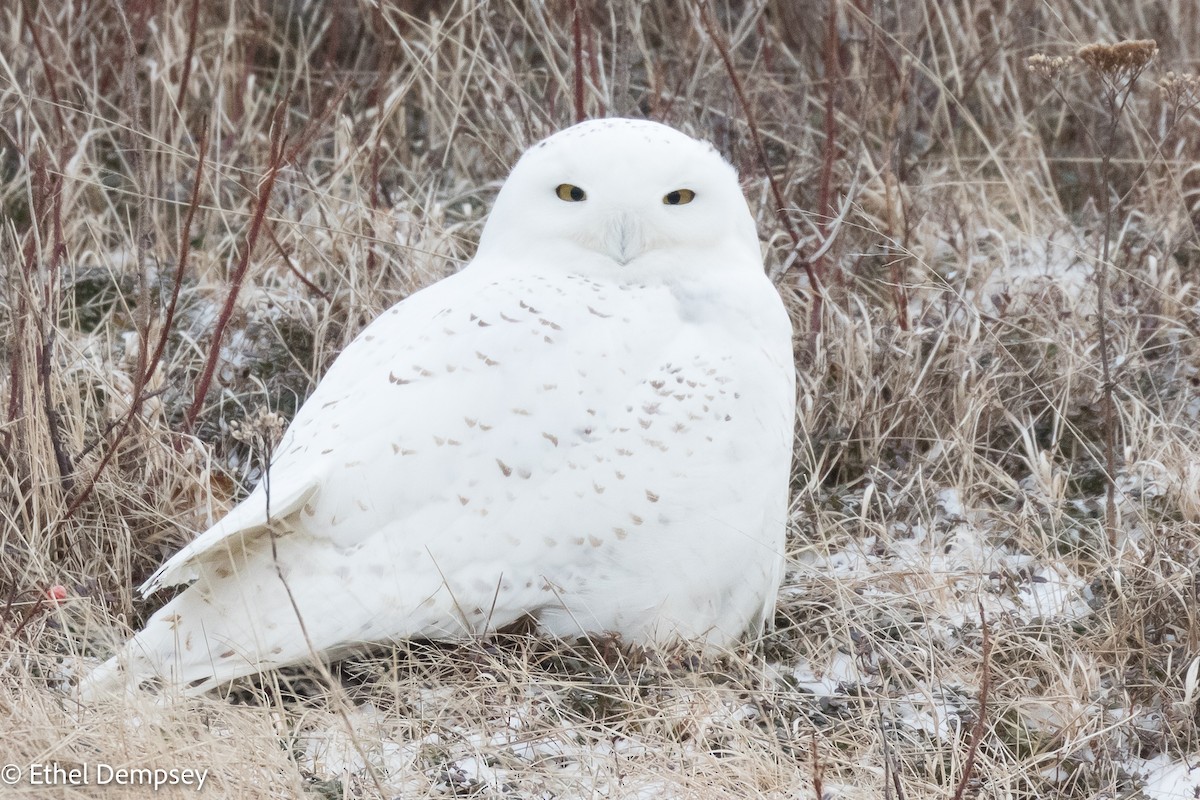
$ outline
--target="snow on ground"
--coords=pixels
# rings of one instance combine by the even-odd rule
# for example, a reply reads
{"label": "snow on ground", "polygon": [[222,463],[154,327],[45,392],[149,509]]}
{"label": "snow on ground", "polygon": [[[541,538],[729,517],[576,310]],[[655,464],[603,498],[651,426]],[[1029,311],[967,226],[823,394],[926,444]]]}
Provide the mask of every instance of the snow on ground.
{"label": "snow on ground", "polygon": [[[801,554],[799,575],[829,579],[869,582],[862,596],[886,600],[919,597],[928,610],[935,636],[950,637],[956,627],[978,623],[981,604],[988,619],[1006,615],[1027,621],[1035,618],[1060,621],[1076,620],[1090,613],[1086,595],[1088,583],[1064,562],[1041,562],[1037,556],[1017,551],[1007,544],[995,544],[984,526],[964,509],[959,491],[947,488],[938,493],[939,516],[929,525],[895,525],[886,541],[876,535],[846,542],[842,549],[826,553],[811,551]],[[888,581],[873,580],[886,573]]]}
{"label": "snow on ground", "polygon": [[1147,760],[1137,759],[1129,759],[1129,770],[1142,776],[1144,780],[1142,791],[1148,800],[1194,800],[1200,796],[1200,755],[1195,755],[1188,761],[1176,761],[1164,754]]}
{"label": "snow on ground", "polygon": [[[1076,572],[1069,561],[1018,550],[1010,537],[997,535],[988,513],[969,507],[958,490],[948,488],[937,491],[934,518],[912,525],[894,524],[886,536],[846,537],[837,549],[802,551],[784,590],[785,597],[802,598],[815,586],[840,586],[842,602],[861,605],[862,620],[878,613],[896,625],[898,609],[918,606],[918,616],[903,635],[919,637],[935,662],[938,648],[951,649],[967,629],[979,629],[981,607],[991,626],[1040,626],[1047,630],[1086,622],[1092,612],[1089,579]],[[1030,703],[1020,705],[1020,725],[1029,737],[1065,741],[1095,720],[1122,750],[1129,753],[1137,742],[1130,733],[1152,738],[1162,730],[1163,716],[1157,709],[1127,709],[1106,688],[1098,666],[1079,659],[1076,679],[1096,688],[1090,703],[1066,694],[1051,703],[1039,695],[1047,689],[1032,678]],[[928,677],[892,695],[883,709],[888,723],[942,744],[963,740],[977,710],[976,676],[942,674],[933,668]],[[831,699],[864,682],[885,689],[870,660],[839,650],[824,661],[775,666],[796,690]],[[1195,766],[1160,755],[1128,771],[1143,778],[1145,795],[1152,800],[1200,797],[1200,759]],[[1147,498],[1162,494],[1161,478],[1151,465],[1142,465],[1124,481],[1125,490]],[[1090,764],[1095,758],[1081,735],[1081,748],[1063,753],[1074,764]],[[1070,771],[1058,766],[1043,776],[1048,780],[1066,780]]]}
{"label": "snow on ground", "polygon": [[[407,722],[397,715],[386,715],[369,704],[348,708],[345,716],[326,714],[298,736],[298,762],[301,769],[323,780],[351,781],[373,786],[376,781],[387,791],[404,796],[423,796],[432,789],[450,794],[519,791],[520,796],[566,798],[615,797],[673,797],[678,795],[668,776],[649,777],[633,767],[649,752],[645,743],[621,735],[599,736],[595,731],[572,725],[545,725],[536,708],[539,692],[530,688],[527,701],[509,710],[507,719],[447,720],[444,734],[429,734],[409,742]],[[744,708],[729,709],[720,704],[705,710],[717,718],[729,714],[747,714]],[[443,705],[442,714],[451,717],[459,712]],[[703,714],[692,722],[704,723]],[[354,733],[346,730],[348,720]]]}
{"label": "snow on ground", "polygon": [[1088,314],[1095,303],[1095,292],[1090,259],[1096,247],[1074,230],[1065,228],[1037,235],[984,229],[977,232],[972,271],[982,278],[974,289],[967,289],[967,299],[982,312],[1008,314],[1035,313],[1049,305],[1072,308],[1078,314]]}

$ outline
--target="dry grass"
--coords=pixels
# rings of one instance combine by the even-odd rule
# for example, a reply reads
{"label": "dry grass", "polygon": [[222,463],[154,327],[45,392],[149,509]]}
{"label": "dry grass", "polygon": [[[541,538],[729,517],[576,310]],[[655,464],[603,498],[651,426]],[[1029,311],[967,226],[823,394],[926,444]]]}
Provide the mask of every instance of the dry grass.
{"label": "dry grass", "polygon": [[[1183,763],[1200,752],[1196,712],[1200,650],[1200,367],[1196,52],[1200,15],[1190,2],[1107,4],[1104,12],[1061,1],[836,3],[807,2],[715,3],[709,24],[684,3],[342,3],[9,3],[0,16],[0,762],[210,768],[203,796],[840,797],[1166,797],[1147,764]],[[69,679],[107,654],[160,600],[135,600],[131,587],[256,481],[255,466],[232,424],[267,406],[288,418],[342,346],[379,311],[469,259],[496,186],[523,148],[579,113],[651,116],[712,140],[740,167],[780,289],[794,312],[801,386],[791,562],[774,633],[714,666],[617,659],[521,641],[371,654],[290,686],[278,676],[180,705],[74,707]],[[1112,120],[1084,44],[1154,38],[1158,50],[1118,119],[1106,165],[1093,135]],[[1105,492],[1112,479],[1116,530],[1105,531]],[[1107,393],[1098,332],[1110,355]],[[97,797],[90,786],[54,795]]]}

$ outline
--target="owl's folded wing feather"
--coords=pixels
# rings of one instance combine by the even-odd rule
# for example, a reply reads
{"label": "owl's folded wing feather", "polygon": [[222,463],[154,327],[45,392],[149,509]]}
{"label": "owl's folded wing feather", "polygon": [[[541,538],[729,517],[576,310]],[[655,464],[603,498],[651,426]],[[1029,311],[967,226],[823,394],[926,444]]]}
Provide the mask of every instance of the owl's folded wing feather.
{"label": "owl's folded wing feather", "polygon": [[313,499],[321,484],[321,477],[315,473],[306,481],[296,481],[290,486],[272,490],[269,517],[265,493],[261,485],[218,522],[160,566],[139,590],[144,597],[162,588],[192,581],[199,577],[201,566],[213,560],[226,560],[237,551],[244,549],[250,541],[286,528],[288,518],[298,513],[309,500]]}
{"label": "owl's folded wing feather", "polygon": [[[162,588],[194,581],[201,575],[204,566],[222,560],[255,543],[273,528],[279,533],[286,531],[289,518],[299,513],[316,495],[326,478],[327,464],[313,458],[299,459],[283,454],[271,464],[271,485],[261,484],[225,516],[160,566],[138,589],[144,597]],[[319,395],[344,387],[351,391],[364,374],[353,353],[381,349],[382,342],[375,341],[375,334],[400,344],[417,339],[442,312],[443,298],[467,277],[468,283],[473,278],[463,271],[405,299],[362,332],[337,360],[310,400],[319,399]],[[320,416],[319,403],[302,406],[284,439],[294,438],[297,424]]]}

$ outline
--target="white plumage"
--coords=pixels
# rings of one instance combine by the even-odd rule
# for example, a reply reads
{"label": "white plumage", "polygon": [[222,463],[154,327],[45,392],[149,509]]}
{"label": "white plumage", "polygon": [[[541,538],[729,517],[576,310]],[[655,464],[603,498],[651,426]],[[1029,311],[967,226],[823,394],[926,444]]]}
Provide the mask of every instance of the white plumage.
{"label": "white plumage", "polygon": [[500,191],[473,261],[459,273],[406,298],[372,323],[341,354],[285,432],[269,470],[270,504],[264,482],[225,517],[164,564],[141,589],[192,583],[80,687],[85,699],[155,677],[196,693],[242,675],[367,643],[409,638],[464,639],[530,616],[552,636],[617,633],[626,641],[659,646],[686,639],[708,650],[721,649],[770,617],[781,576],[795,402],[790,323],[763,269],[756,230],[732,169],[711,146],[660,124],[627,119],[584,122],[542,141],[523,156]]}

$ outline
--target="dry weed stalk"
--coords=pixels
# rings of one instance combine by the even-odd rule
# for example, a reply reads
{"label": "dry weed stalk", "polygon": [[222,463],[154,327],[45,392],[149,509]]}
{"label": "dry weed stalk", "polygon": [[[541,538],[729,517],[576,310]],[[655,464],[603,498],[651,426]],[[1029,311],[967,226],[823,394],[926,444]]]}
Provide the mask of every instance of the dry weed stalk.
{"label": "dry weed stalk", "polygon": [[[1096,266],[1097,301],[1096,323],[1102,383],[1101,388],[1103,447],[1106,481],[1105,530],[1110,550],[1115,550],[1118,538],[1117,493],[1117,425],[1109,316],[1111,247],[1117,209],[1112,203],[1113,187],[1112,166],[1124,112],[1137,80],[1159,51],[1155,40],[1133,40],[1114,44],[1094,43],[1079,48],[1071,58],[1035,54],[1026,61],[1029,71],[1042,78],[1056,82],[1072,63],[1082,63],[1098,82],[1099,94],[1106,123],[1099,136],[1088,136],[1095,147],[1100,163],[1100,208],[1103,230]],[[1066,104],[1070,105],[1055,82],[1055,91]]]}
{"label": "dry weed stalk", "polygon": [[[746,120],[747,127],[761,168],[768,183],[774,206],[774,215],[790,239],[793,250],[806,274],[812,295],[812,306],[809,317],[809,333],[813,336],[820,332],[824,299],[824,275],[820,268],[820,262],[827,247],[828,241],[823,243],[816,258],[806,258],[799,255],[804,242],[798,230],[788,215],[783,192],[776,178],[765,147],[755,111],[745,91],[732,56],[726,36],[721,31],[706,0],[697,3],[697,11],[701,23],[710,39],[717,49]],[[833,153],[833,143],[827,143],[828,153]],[[831,9],[830,14],[836,13]]]}
{"label": "dry weed stalk", "polygon": [[978,694],[978,705],[970,731],[970,745],[962,768],[962,772],[951,800],[963,800],[974,778],[974,771],[979,749],[986,733],[988,713],[988,705],[991,687],[991,656],[992,642],[985,612],[981,604],[979,610],[981,643],[980,666],[980,678]]}
{"label": "dry weed stalk", "polygon": [[1047,54],[1040,53],[1030,56],[1027,60],[1027,68],[1033,74],[1044,80],[1057,80],[1073,63],[1072,57],[1051,56]]}
{"label": "dry weed stalk", "polygon": [[1103,406],[1105,465],[1107,475],[1105,521],[1110,547],[1116,549],[1118,532],[1116,492],[1117,462],[1117,421],[1115,405],[1108,317],[1111,245],[1115,214],[1112,204],[1112,163],[1123,113],[1138,78],[1158,52],[1157,44],[1152,40],[1139,40],[1112,44],[1097,43],[1080,48],[1075,55],[1100,79],[1102,100],[1109,124],[1099,140],[1101,164],[1101,215],[1103,219],[1103,233],[1097,268],[1097,327],[1102,374],[1102,402]]}
{"label": "dry weed stalk", "polygon": [[1121,100],[1126,99],[1134,81],[1158,54],[1157,42],[1153,40],[1135,40],[1116,43],[1095,43],[1083,46],[1076,51],[1075,58],[1106,80],[1112,83],[1111,91],[1115,100],[1122,94]]}
{"label": "dry weed stalk", "polygon": [[272,460],[275,448],[286,426],[286,421],[277,413],[262,405],[252,414],[240,421],[236,420],[230,422],[230,433],[233,439],[248,445],[254,455],[258,460],[265,475],[269,473],[268,467]]}

